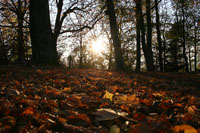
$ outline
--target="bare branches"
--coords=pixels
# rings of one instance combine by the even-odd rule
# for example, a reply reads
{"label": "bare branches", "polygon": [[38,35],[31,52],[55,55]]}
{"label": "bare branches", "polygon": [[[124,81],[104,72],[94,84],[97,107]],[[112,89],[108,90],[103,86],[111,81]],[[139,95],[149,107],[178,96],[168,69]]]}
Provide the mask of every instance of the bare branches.
{"label": "bare branches", "polygon": [[95,17],[89,22],[87,24],[80,27],[76,29],[75,28],[73,29],[69,29],[61,31],[60,34],[62,34],[68,32],[76,32],[83,31],[85,29],[89,29],[90,30],[94,28],[95,24],[103,18],[103,16],[101,16],[105,8],[105,5],[98,14],[97,12],[97,16],[96,14]]}
{"label": "bare branches", "polygon": [[70,29],[62,31],[59,33],[62,34],[68,32],[76,32],[83,31],[85,29],[89,29],[89,30],[93,29],[96,23],[104,17],[101,17],[97,19],[91,26],[87,25],[80,27],[82,28],[74,29]]}

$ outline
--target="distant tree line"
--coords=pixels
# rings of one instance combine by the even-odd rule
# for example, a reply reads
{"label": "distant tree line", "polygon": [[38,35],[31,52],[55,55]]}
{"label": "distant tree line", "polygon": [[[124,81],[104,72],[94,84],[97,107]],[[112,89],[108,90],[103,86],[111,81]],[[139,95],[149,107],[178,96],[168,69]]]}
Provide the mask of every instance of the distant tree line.
{"label": "distant tree line", "polygon": [[[198,71],[200,62],[200,0],[125,0],[121,1],[115,0],[29,0],[1,0],[0,5],[0,64],[19,63],[28,62],[35,65],[57,65],[64,61],[71,68],[97,68],[106,69],[127,70],[144,71],[142,70],[167,72],[172,71],[186,71],[184,72]],[[106,39],[107,50],[98,55],[91,52],[89,41],[98,37],[102,36]],[[69,47],[67,57],[65,57],[66,47]]]}

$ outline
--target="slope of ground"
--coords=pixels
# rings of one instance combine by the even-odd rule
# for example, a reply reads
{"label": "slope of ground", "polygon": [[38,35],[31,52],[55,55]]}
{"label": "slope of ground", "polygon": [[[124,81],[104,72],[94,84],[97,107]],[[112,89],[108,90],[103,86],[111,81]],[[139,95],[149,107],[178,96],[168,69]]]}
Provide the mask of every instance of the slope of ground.
{"label": "slope of ground", "polygon": [[123,132],[174,132],[189,131],[196,132],[200,131],[200,73],[167,73],[149,72],[133,73],[88,69],[78,69],[68,70],[64,68],[56,67],[49,67],[31,68],[12,66],[1,66],[0,71],[0,132],[110,132],[114,133]]}

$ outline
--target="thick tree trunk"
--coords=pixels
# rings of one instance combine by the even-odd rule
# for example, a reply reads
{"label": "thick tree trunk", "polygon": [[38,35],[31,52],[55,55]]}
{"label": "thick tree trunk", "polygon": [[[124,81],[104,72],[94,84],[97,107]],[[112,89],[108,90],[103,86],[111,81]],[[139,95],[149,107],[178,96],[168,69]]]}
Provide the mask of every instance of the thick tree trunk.
{"label": "thick tree trunk", "polygon": [[18,61],[20,62],[24,61],[25,57],[24,42],[23,26],[24,16],[22,12],[21,11],[22,7],[22,3],[21,0],[18,0],[18,8],[17,6],[18,10],[17,15],[18,28],[17,30],[18,34],[17,38],[18,42],[17,48],[18,54]]}
{"label": "thick tree trunk", "polygon": [[30,0],[30,30],[32,49],[32,60],[34,64],[41,65],[56,65],[58,62],[57,56],[56,52],[55,47],[53,44],[52,38],[52,34],[50,20],[49,9],[49,5],[48,0]]}
{"label": "thick tree trunk", "polygon": [[160,22],[159,18],[160,20],[158,5],[158,0],[155,0],[156,8],[155,7],[156,11],[156,22],[157,36],[157,40],[159,48],[159,63],[160,71],[163,72],[163,62],[162,53],[163,51],[161,38],[160,27]]}
{"label": "thick tree trunk", "polygon": [[183,39],[182,43],[183,49],[183,55],[185,62],[185,71],[188,72],[189,72],[188,61],[186,53],[186,43],[185,30],[185,18],[184,5],[184,0],[182,0],[182,9],[183,17],[182,15],[183,19],[183,26],[182,24],[183,35],[182,39]]}
{"label": "thick tree trunk", "polygon": [[154,71],[153,55],[152,48],[152,30],[151,15],[151,11],[150,0],[146,0],[146,8],[147,24],[147,51],[148,49],[147,53],[148,55],[146,60],[147,64],[147,70],[150,71]]}
{"label": "thick tree trunk", "polygon": [[17,35],[18,43],[18,60],[19,62],[24,61],[25,57],[24,42],[23,26],[23,19],[19,17],[21,16],[18,16],[18,37]]}
{"label": "thick tree trunk", "polygon": [[141,39],[140,30],[141,32],[140,27],[140,7],[137,7],[141,5],[137,4],[136,5],[136,29],[137,39],[136,37],[137,41],[137,58],[136,67],[136,71],[140,71],[141,63],[141,53],[140,46],[141,41],[140,37]]}
{"label": "thick tree trunk", "polygon": [[121,43],[119,37],[119,32],[116,20],[115,12],[114,7],[113,0],[106,0],[107,7],[107,11],[109,18],[110,23],[111,35],[113,42],[115,57],[116,69],[119,70],[123,70],[124,68],[124,63],[122,53],[121,47]]}

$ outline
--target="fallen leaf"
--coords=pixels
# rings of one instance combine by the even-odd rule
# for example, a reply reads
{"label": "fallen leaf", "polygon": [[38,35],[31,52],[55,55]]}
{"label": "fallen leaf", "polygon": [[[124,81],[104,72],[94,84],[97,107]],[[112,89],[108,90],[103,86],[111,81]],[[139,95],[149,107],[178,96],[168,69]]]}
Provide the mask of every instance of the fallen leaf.
{"label": "fallen leaf", "polygon": [[114,98],[116,103],[120,104],[124,104],[127,103],[127,95],[116,95],[118,96],[114,96],[116,97]]}
{"label": "fallen leaf", "polygon": [[112,76],[112,73],[110,72],[107,73],[109,74],[107,75]]}
{"label": "fallen leaf", "polygon": [[66,123],[67,121],[65,118],[61,117],[59,117],[58,120],[60,123]]}
{"label": "fallen leaf", "polygon": [[110,128],[109,133],[120,133],[120,128],[116,125],[114,125]]}
{"label": "fallen leaf", "polygon": [[197,108],[193,105],[194,106],[190,106],[187,111],[188,111],[189,114],[195,115],[195,114],[197,110]]}
{"label": "fallen leaf", "polygon": [[117,115],[115,111],[110,109],[102,109],[100,110],[96,110],[98,111],[93,113],[96,117],[95,116],[96,121],[103,121],[112,120],[116,119],[120,117],[121,116]]}
{"label": "fallen leaf", "polygon": [[76,115],[71,115],[68,117],[68,121],[72,123],[76,123],[80,121],[80,120],[85,122],[89,125],[92,125],[89,117],[85,114],[78,114]]}
{"label": "fallen leaf", "polygon": [[70,92],[71,90],[71,88],[69,87],[65,87],[63,90],[63,92]]}
{"label": "fallen leaf", "polygon": [[152,99],[144,99],[142,100],[141,101],[141,102],[148,106],[151,106],[152,104]]}
{"label": "fallen leaf", "polygon": [[114,95],[106,90],[105,92],[105,96],[104,94],[103,98],[108,99],[111,101],[112,101],[113,96]]}
{"label": "fallen leaf", "polygon": [[107,108],[100,108],[102,109],[98,109],[97,112],[95,112],[92,114],[96,116],[96,121],[103,121],[112,120],[116,119],[120,117],[125,117],[129,114],[125,112],[117,112],[111,109]]}
{"label": "fallen leaf", "polygon": [[198,133],[196,129],[189,125],[184,124],[182,125],[177,125],[172,128],[172,130],[176,133],[182,132],[187,133]]}
{"label": "fallen leaf", "polygon": [[27,107],[23,113],[21,114],[26,115],[33,115],[34,113],[34,109],[31,107]]}
{"label": "fallen leaf", "polygon": [[142,122],[139,123],[135,125],[132,125],[130,129],[129,128],[128,133],[153,133],[153,131],[151,127],[152,126],[149,126],[147,122],[142,121]]}

